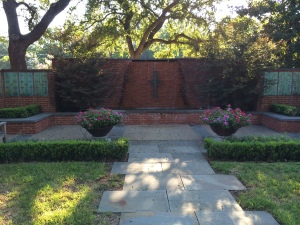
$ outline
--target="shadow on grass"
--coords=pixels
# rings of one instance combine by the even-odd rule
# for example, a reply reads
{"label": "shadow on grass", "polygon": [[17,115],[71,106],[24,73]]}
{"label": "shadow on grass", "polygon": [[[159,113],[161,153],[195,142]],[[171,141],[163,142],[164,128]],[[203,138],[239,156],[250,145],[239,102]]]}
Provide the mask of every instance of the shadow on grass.
{"label": "shadow on grass", "polygon": [[0,223],[4,224],[80,224],[105,224],[96,212],[102,193],[106,189],[117,189],[124,184],[121,176],[115,175],[107,175],[111,166],[100,163],[88,162],[70,162],[68,163],[27,163],[0,165],[0,179],[3,181],[0,185]]}

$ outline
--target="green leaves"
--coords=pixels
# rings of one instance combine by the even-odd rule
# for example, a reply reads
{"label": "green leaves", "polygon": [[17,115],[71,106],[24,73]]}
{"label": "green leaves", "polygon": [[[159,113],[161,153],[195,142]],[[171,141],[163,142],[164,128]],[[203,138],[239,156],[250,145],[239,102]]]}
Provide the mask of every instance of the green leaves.
{"label": "green leaves", "polygon": [[[85,15],[86,20],[83,24],[93,30],[92,33],[98,30],[107,29],[111,31],[107,33],[106,39],[109,40],[115,39],[112,42],[114,46],[122,47],[119,43],[125,43],[131,58],[139,58],[141,54],[152,46],[162,44],[166,45],[173,44],[171,45],[185,44],[193,46],[197,44],[201,38],[199,38],[200,29],[208,26],[209,22],[207,21],[211,12],[206,9],[211,7],[213,1],[181,0],[182,1],[160,0],[153,1],[147,0],[123,1],[113,0],[115,1],[101,0],[90,0],[87,5],[87,11]],[[167,38],[161,30],[166,30],[169,34]],[[110,34],[117,34],[117,37]],[[192,26],[196,30],[191,30]]]}
{"label": "green leaves", "polygon": [[41,112],[41,108],[39,105],[33,104],[31,105],[30,105],[22,107],[8,108],[4,108],[0,109],[0,118],[26,118],[37,114]]}
{"label": "green leaves", "polygon": [[96,161],[115,160],[119,160],[124,159],[128,151],[129,143],[127,139],[120,139],[117,141],[108,142],[106,141],[86,141],[80,140],[60,141],[38,142],[18,142],[2,144],[0,146],[0,163],[24,162],[35,161],[45,162],[46,161],[50,162],[53,161]]}
{"label": "green leaves", "polygon": [[280,138],[271,140],[269,139],[262,140],[264,139],[253,140],[256,138],[247,138],[249,139],[235,140],[234,139],[227,141],[215,141],[212,139],[204,139],[204,144],[208,152],[208,156],[213,159],[220,160],[224,160],[249,161],[300,161],[300,141],[290,140],[283,140]]}

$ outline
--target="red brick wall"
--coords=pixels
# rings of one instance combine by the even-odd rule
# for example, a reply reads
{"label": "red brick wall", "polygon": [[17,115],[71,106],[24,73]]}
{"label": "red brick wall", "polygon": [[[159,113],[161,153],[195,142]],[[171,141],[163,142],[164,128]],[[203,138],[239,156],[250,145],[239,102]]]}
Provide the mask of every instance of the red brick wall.
{"label": "red brick wall", "polygon": [[125,114],[124,119],[123,117],[124,124],[129,125],[139,125],[170,124],[200,124],[199,113],[147,113],[128,113],[130,114]]}
{"label": "red brick wall", "polygon": [[277,120],[274,118],[269,117],[264,115],[262,115],[262,117],[261,124],[269,128],[279,132],[300,132],[300,121],[285,121]]}
{"label": "red brick wall", "polygon": [[51,117],[45,119],[35,123],[10,123],[12,122],[7,123],[7,133],[10,134],[33,134],[38,133],[45,129],[46,129],[51,126],[52,126],[53,122],[53,118]]}
{"label": "red brick wall", "polygon": [[[180,76],[179,72],[179,65],[177,60],[173,60],[169,61],[132,61],[129,67],[128,74],[126,77],[126,83],[123,102],[121,109],[144,108],[175,108],[180,109],[185,108],[182,85],[183,81]],[[157,98],[154,98],[154,89],[153,84],[149,83],[149,81],[153,80],[153,73],[156,69],[158,78],[160,82],[157,86]]]}
{"label": "red brick wall", "polygon": [[188,109],[198,109],[209,106],[209,100],[207,96],[205,96],[204,92],[199,89],[200,86],[203,85],[210,76],[211,72],[208,68],[207,64],[208,62],[204,60],[198,59],[181,59],[179,60],[181,72],[182,73],[184,82],[183,83],[184,91],[184,95]]}
{"label": "red brick wall", "polygon": [[262,120],[262,115],[260,114],[252,114],[251,120],[253,125],[260,125]]}
{"label": "red brick wall", "polygon": [[298,107],[300,108],[300,96],[264,96],[263,98],[259,100],[257,107],[257,111],[269,111],[269,108],[272,103],[285,104]]}
{"label": "red brick wall", "polygon": [[125,76],[128,72],[129,66],[131,62],[131,60],[119,60],[116,59],[112,60],[107,60],[107,64],[106,64],[104,69],[106,69],[110,72],[111,76],[110,75],[111,82],[111,86],[108,91],[106,100],[103,104],[103,106],[108,108],[115,109],[119,109],[121,104],[122,98],[124,94],[125,88]]}
{"label": "red brick wall", "polygon": [[56,114],[53,118],[53,125],[76,125],[76,122],[74,116],[56,116]]}

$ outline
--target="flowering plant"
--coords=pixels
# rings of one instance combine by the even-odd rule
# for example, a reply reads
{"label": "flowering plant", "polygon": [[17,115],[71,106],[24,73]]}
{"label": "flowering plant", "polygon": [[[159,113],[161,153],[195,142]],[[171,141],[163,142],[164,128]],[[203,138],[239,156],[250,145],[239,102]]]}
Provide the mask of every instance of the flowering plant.
{"label": "flowering plant", "polygon": [[252,116],[251,114],[247,115],[239,108],[235,109],[235,110],[231,108],[231,107],[230,103],[225,110],[223,110],[219,107],[214,108],[210,110],[205,110],[204,114],[200,116],[201,120],[205,123],[213,126],[220,127],[227,129],[234,128],[234,129],[238,129],[240,128],[251,124],[251,120],[250,117]]}
{"label": "flowering plant", "polygon": [[82,126],[84,128],[88,129],[103,128],[116,125],[122,123],[122,113],[114,112],[110,109],[105,109],[103,108],[99,110],[94,110],[93,108],[89,108],[87,111],[81,112],[78,113],[75,118],[78,125]]}

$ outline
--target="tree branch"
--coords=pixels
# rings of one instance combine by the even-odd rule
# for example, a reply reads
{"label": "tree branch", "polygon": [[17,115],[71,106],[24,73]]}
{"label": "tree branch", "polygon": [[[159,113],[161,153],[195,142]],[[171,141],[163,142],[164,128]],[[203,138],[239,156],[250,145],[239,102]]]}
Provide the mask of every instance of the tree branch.
{"label": "tree branch", "polygon": [[28,27],[31,27],[32,26],[32,22],[34,18],[34,17],[37,13],[37,11],[36,7],[32,6],[31,6],[28,4],[24,2],[18,2],[17,5],[18,8],[20,5],[24,5],[28,10],[30,14],[30,19],[28,21]]}
{"label": "tree branch", "polygon": [[55,3],[51,3],[50,7],[41,20],[34,28],[29,34],[25,35],[28,45],[32,44],[33,43],[39,39],[44,33],[48,27],[49,25],[55,17],[57,15],[67,7],[70,1],[71,0],[59,0]]}
{"label": "tree branch", "polygon": [[[150,24],[144,33],[142,38],[141,39],[140,43],[136,51],[139,52],[143,52],[145,48],[145,44],[147,40],[149,37],[150,33],[162,23],[169,17],[165,15],[172,10],[171,9],[179,4],[179,0],[175,0],[170,4],[163,10],[161,15],[152,23]],[[153,35],[154,36],[155,32]]]}
{"label": "tree branch", "polygon": [[15,0],[5,0],[7,1],[3,1],[3,7],[6,15],[8,26],[9,39],[15,41],[20,39],[22,35],[21,34],[19,26],[18,18],[16,10],[17,6],[17,4]]}
{"label": "tree branch", "polygon": [[[170,40],[166,40],[157,38],[158,39],[153,39],[149,42],[151,42],[149,46],[154,43],[156,42],[166,44],[185,44],[193,46],[195,46],[196,43],[201,43],[205,41],[201,40],[196,40],[184,34],[178,34],[174,39]],[[180,38],[184,38],[188,40],[190,42],[179,41]]]}

